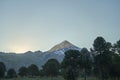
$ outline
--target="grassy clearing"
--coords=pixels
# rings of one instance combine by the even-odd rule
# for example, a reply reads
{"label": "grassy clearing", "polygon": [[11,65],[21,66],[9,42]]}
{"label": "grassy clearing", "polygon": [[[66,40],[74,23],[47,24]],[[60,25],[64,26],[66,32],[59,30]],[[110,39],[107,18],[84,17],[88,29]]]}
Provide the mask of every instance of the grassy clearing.
{"label": "grassy clearing", "polygon": [[[61,77],[56,77],[52,78],[48,77],[39,77],[33,78],[23,77],[25,78],[20,78],[8,79],[3,79],[6,80],[66,80]],[[90,77],[88,78],[86,79],[88,80],[98,80],[96,78]],[[84,78],[80,78],[77,80],[84,80]]]}
{"label": "grassy clearing", "polygon": [[23,78],[19,77],[19,78],[7,79],[3,79],[6,80],[65,80],[61,77],[56,77],[52,78],[48,77],[39,77],[33,78],[25,77]]}

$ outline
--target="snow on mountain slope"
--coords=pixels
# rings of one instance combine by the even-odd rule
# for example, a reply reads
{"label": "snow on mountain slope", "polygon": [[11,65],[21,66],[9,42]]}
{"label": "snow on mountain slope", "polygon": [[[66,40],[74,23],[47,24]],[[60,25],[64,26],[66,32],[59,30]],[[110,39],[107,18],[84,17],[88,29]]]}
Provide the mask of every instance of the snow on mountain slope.
{"label": "snow on mountain slope", "polygon": [[61,43],[56,45],[48,51],[44,53],[46,54],[45,58],[45,61],[47,61],[47,60],[52,58],[57,59],[60,63],[62,61],[64,57],[64,53],[68,50],[72,50],[70,49],[75,50],[80,50],[78,51],[82,50],[80,48],[65,40],[66,41],[61,42]]}
{"label": "snow on mountain slope", "polygon": [[27,67],[32,64],[34,64],[38,66],[40,69],[43,64],[44,66],[44,63],[46,63],[48,59],[52,59],[52,58],[56,59],[60,62],[62,62],[62,61],[64,57],[64,52],[71,49],[78,50],[82,50],[71,43],[65,40],[66,41],[61,42],[61,43],[56,45],[52,48],[49,50],[45,52],[38,51],[34,52],[29,51],[25,53],[21,54],[11,53],[6,53],[0,52],[0,61],[4,62],[6,66],[7,70],[11,68],[15,68],[13,69],[18,70],[21,66],[25,66]]}
{"label": "snow on mountain slope", "polygon": [[74,46],[74,45],[66,40],[62,42],[61,43],[56,45],[49,50],[49,52],[51,52],[65,48],[70,48],[68,47]]}
{"label": "snow on mountain slope", "polygon": [[67,50],[71,49],[75,49],[79,50],[81,49],[77,47],[71,43],[66,40],[62,42],[61,43],[56,45],[49,50],[48,52],[53,52],[62,50],[64,52]]}

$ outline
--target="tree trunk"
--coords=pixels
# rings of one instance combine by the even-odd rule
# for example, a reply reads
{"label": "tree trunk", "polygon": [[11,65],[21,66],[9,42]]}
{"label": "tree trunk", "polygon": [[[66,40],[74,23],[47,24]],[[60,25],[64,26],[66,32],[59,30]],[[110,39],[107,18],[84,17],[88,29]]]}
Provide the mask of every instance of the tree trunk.
{"label": "tree trunk", "polygon": [[99,66],[98,69],[99,67],[99,78],[100,80],[104,80],[102,71],[102,67]]}
{"label": "tree trunk", "polygon": [[53,76],[51,76],[51,80],[53,80]]}
{"label": "tree trunk", "polygon": [[86,80],[86,67],[84,70],[84,79]]}

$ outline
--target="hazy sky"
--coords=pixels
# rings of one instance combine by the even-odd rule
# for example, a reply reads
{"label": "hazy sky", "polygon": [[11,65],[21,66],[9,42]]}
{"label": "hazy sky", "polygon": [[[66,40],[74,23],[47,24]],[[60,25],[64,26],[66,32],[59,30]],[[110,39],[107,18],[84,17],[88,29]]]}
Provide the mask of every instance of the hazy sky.
{"label": "hazy sky", "polygon": [[29,50],[33,51],[37,50],[46,51],[48,50],[56,44],[57,44],[63,41],[63,40],[67,40],[79,47],[87,47],[88,49],[93,46],[92,45],[94,40],[97,36],[103,36],[106,40],[111,42],[114,43],[120,39],[120,0],[0,0],[0,51],[9,52],[25,52]]}

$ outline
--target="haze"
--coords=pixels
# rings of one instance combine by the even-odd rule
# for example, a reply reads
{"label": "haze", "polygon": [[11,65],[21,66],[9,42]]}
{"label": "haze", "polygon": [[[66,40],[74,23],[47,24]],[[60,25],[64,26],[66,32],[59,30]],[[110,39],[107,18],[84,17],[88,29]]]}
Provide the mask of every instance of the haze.
{"label": "haze", "polygon": [[63,41],[63,40],[67,40],[79,47],[87,47],[88,49],[93,46],[92,45],[94,40],[97,36],[103,36],[106,40],[111,42],[114,43],[118,40],[120,39],[120,0],[0,0],[0,51],[7,52],[15,52],[20,53],[28,51],[33,51],[40,50],[44,51],[48,50],[53,46]]}

